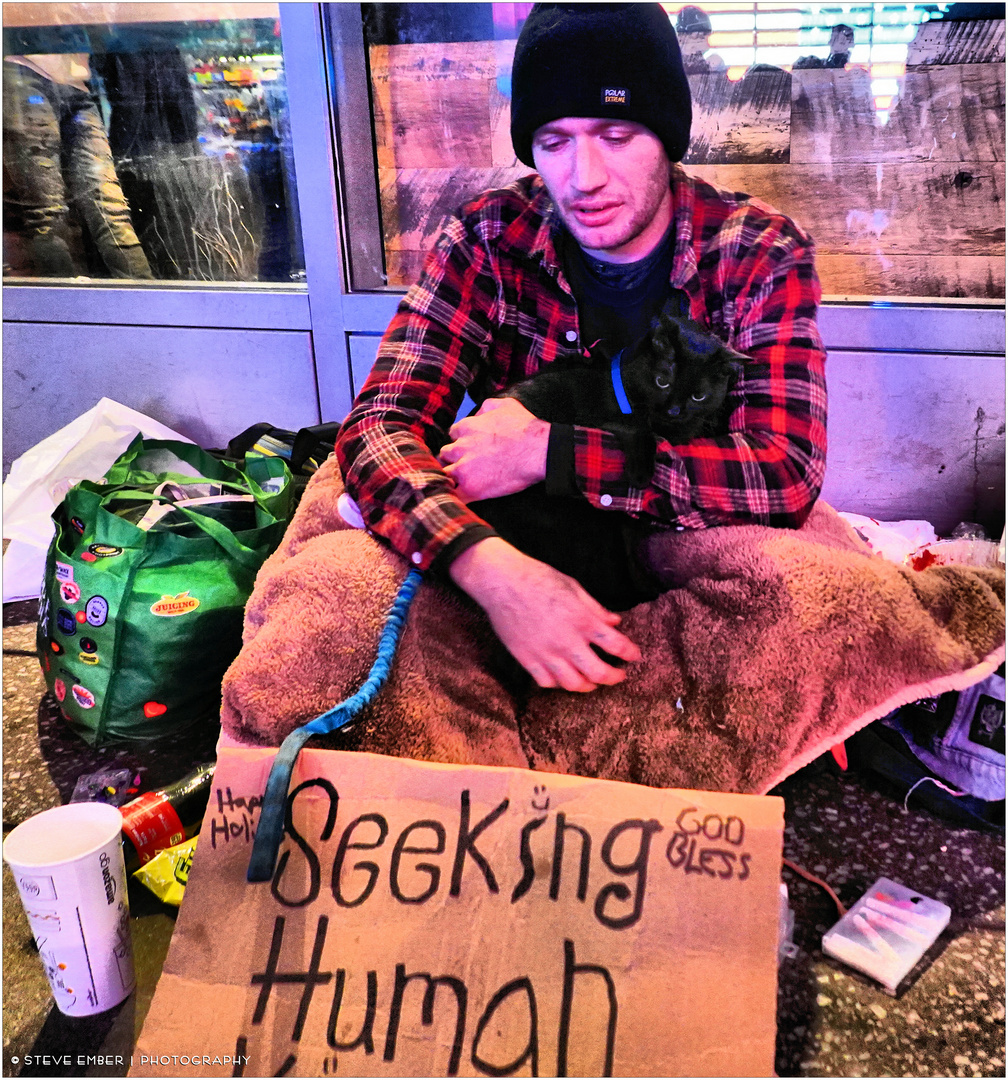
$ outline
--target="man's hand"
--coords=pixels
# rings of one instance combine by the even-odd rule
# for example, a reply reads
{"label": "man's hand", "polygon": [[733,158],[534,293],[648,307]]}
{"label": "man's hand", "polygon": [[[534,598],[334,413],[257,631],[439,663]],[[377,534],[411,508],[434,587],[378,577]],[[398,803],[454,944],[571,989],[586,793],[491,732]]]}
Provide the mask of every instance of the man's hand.
{"label": "man's hand", "polygon": [[537,418],[515,399],[506,397],[487,399],[475,415],[457,421],[449,430],[450,441],[440,452],[439,459],[447,475],[457,484],[457,495],[466,502],[498,497],[520,491],[545,478],[549,423]]}
{"label": "man's hand", "polygon": [[641,659],[640,649],[616,628],[621,616],[605,609],[571,578],[517,550],[499,537],[490,537],[472,546],[455,559],[449,570],[454,582],[484,608],[498,637],[541,687],[555,687],[584,692],[623,681],[627,671],[604,662],[592,648],[593,644],[613,656],[632,663]]}

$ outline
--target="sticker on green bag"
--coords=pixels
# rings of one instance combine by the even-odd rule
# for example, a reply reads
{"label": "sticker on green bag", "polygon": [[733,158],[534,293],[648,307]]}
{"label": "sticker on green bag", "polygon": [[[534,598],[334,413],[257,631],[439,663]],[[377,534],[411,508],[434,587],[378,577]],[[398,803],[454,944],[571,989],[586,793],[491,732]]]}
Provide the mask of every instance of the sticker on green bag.
{"label": "sticker on green bag", "polygon": [[187,614],[199,607],[200,603],[199,599],[192,597],[186,591],[173,596],[163,595],[161,599],[151,606],[150,610],[153,615],[166,617],[179,616]]}

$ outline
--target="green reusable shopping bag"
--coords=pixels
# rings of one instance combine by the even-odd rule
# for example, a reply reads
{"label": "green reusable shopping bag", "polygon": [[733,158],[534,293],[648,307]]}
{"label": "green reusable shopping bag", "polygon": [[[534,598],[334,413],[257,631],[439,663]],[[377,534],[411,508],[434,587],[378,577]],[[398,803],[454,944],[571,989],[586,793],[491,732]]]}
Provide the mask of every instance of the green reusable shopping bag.
{"label": "green reusable shopping bag", "polygon": [[46,681],[69,725],[91,745],[165,737],[198,722],[218,722],[222,675],[240,650],[244,607],[262,562],[278,546],[290,515],[291,475],[282,459],[249,455],[241,466],[220,461],[194,445],[168,440],[145,440],[139,435],[98,484],[85,480],[73,487],[52,515],[57,529],[48,553],[37,624],[37,648]]}

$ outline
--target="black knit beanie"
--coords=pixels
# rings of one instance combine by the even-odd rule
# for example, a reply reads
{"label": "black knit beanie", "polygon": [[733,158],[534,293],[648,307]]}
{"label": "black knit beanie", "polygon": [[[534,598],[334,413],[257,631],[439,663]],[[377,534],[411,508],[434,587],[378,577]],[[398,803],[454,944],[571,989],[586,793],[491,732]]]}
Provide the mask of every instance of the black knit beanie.
{"label": "black knit beanie", "polygon": [[534,169],[531,138],[541,125],[566,116],[626,120],[642,124],[660,138],[671,161],[680,161],[688,148],[692,114],[690,93],[676,34],[666,13],[658,3],[596,3],[534,4],[516,43],[512,75],[511,136],[517,158]]}

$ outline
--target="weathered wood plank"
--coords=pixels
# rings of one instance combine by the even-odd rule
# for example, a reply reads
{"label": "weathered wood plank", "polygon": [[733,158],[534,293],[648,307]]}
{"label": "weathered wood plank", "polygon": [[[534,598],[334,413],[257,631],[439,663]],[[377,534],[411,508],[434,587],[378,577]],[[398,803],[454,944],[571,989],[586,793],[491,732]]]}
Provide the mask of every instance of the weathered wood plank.
{"label": "weathered wood plank", "polygon": [[962,298],[1005,299],[1005,259],[1000,256],[870,255],[821,253],[815,259],[825,299],[858,296]]}
{"label": "weathered wood plank", "polygon": [[[1005,291],[1004,164],[973,164],[955,174],[947,167],[912,163],[904,166],[845,166],[829,170],[816,166],[697,166],[690,171],[726,189],[750,191],[802,223],[816,239],[824,291],[832,295],[880,295],[1002,297]],[[382,206],[390,284],[408,284],[446,219],[467,197],[487,188],[506,185],[530,170],[521,167],[489,170],[381,170]],[[959,174],[972,176],[968,183],[955,183]]]}
{"label": "weathered wood plank", "polygon": [[470,42],[381,46],[372,46],[370,52],[373,108],[377,158],[381,168],[437,168],[461,165],[491,167],[494,161],[491,146],[491,96],[496,90],[496,61],[492,42]]}
{"label": "weathered wood plank", "polygon": [[819,251],[837,253],[980,256],[1003,256],[1005,251],[1004,162],[912,163],[877,165],[870,169],[862,165],[698,166],[689,171],[719,186],[756,195],[801,223],[814,236]]}
{"label": "weathered wood plank", "polygon": [[520,166],[512,145],[510,134],[510,97],[501,92],[502,84],[510,95],[510,81],[513,64],[513,58],[516,42],[513,38],[493,42],[496,71],[497,75],[490,93],[491,139],[491,150],[493,166]]}
{"label": "weathered wood plank", "polygon": [[387,284],[391,287],[400,287],[407,288],[418,280],[427,254],[427,250],[386,250],[386,270]]}
{"label": "weathered wood plank", "polygon": [[490,169],[466,168],[442,169],[379,169],[382,215],[387,250],[427,250],[440,231],[443,221],[469,199],[482,191],[505,186],[532,170],[520,165]]}
{"label": "weathered wood plank", "polygon": [[689,151],[683,161],[688,164],[743,163],[787,163],[790,155],[791,99],[791,74],[779,69],[754,71],[738,82],[729,81],[722,72],[689,76],[693,107],[693,119]]}
{"label": "weathered wood plank", "polygon": [[883,126],[876,115],[868,72],[861,68],[800,70],[793,73],[790,159],[791,163],[821,162],[970,161],[1003,161],[1005,156],[1005,70],[1003,64],[911,68],[900,80],[900,94]]}
{"label": "weathered wood plank", "polygon": [[412,81],[426,81],[441,82],[458,80],[495,78],[497,73],[496,63],[495,41],[417,43],[390,45],[373,45],[368,48],[372,82],[396,79]]}
{"label": "weathered wood plank", "polygon": [[[824,300],[857,297],[912,297],[1005,299],[1005,262],[1004,258],[890,256],[883,261],[874,256],[825,254],[816,256]],[[386,250],[388,284],[393,287],[408,287],[418,279],[427,250]]]}
{"label": "weathered wood plank", "polygon": [[921,24],[908,48],[907,65],[919,65],[999,63],[1005,63],[1005,20],[937,20]]}
{"label": "weathered wood plank", "polygon": [[[859,69],[756,72],[738,84],[713,73],[690,77],[695,113],[693,146],[686,160],[697,173],[728,189],[752,191],[804,224],[817,240],[824,288],[829,294],[997,297],[1004,295],[1004,70],[995,64],[932,65],[907,71],[887,126],[878,124],[866,70]],[[513,41],[375,47],[371,51],[383,218],[390,283],[408,284],[445,220],[471,194],[507,183],[530,170],[515,161],[509,138],[510,104],[500,90],[512,66]]]}

